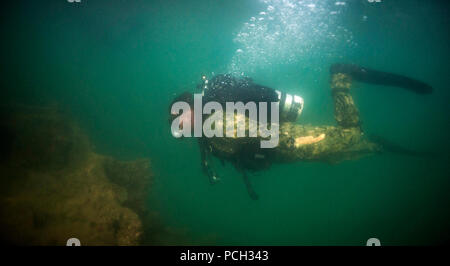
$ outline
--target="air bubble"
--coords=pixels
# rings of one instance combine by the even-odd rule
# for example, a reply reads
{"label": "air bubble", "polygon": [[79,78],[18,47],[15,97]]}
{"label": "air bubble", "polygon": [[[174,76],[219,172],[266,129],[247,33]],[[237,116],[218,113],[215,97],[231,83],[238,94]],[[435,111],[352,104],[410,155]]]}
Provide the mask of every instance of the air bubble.
{"label": "air bubble", "polygon": [[[291,63],[298,63],[307,64],[314,61],[308,59],[321,58],[327,56],[336,57],[344,48],[358,45],[350,40],[354,39],[352,33],[339,25],[338,16],[341,14],[339,10],[330,10],[329,4],[324,1],[304,1],[282,0],[262,0],[267,6],[265,11],[257,12],[257,16],[250,17],[249,22],[245,23],[235,36],[234,40],[238,47],[230,63],[228,71],[237,75],[244,73],[250,75],[261,69],[269,69],[273,66],[278,66]],[[332,1],[332,7],[346,5],[344,1]]]}

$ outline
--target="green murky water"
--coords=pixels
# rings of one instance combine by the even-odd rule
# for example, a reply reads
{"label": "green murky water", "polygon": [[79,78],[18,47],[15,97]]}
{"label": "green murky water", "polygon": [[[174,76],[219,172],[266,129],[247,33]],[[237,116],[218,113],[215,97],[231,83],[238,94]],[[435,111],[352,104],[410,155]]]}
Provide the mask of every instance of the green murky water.
{"label": "green murky water", "polygon": [[[154,193],[148,199],[160,213],[166,225],[184,230],[192,243],[205,243],[241,245],[364,245],[367,238],[376,237],[385,245],[436,244],[449,240],[449,148],[448,131],[450,127],[449,112],[449,8],[445,1],[290,1],[286,0],[100,1],[83,0],[79,3],[56,0],[52,1],[17,1],[1,11],[1,104],[18,103],[36,105],[57,104],[72,114],[89,135],[97,152],[123,159],[150,157],[155,175]],[[431,84],[434,89],[433,95],[421,96],[397,88],[358,84],[352,93],[360,110],[365,132],[382,136],[398,144],[420,150],[433,150],[443,154],[437,158],[422,158],[385,154],[337,164],[317,163],[302,163],[275,165],[269,170],[251,175],[252,184],[261,197],[257,202],[249,198],[238,172],[230,164],[224,166],[214,160],[214,167],[223,179],[221,183],[211,187],[201,170],[199,150],[194,139],[179,141],[171,136],[167,118],[168,105],[176,94],[186,90],[194,91],[201,74],[230,73],[250,75],[255,82],[300,95],[305,99],[305,107],[300,123],[319,124],[335,124],[329,86],[329,66],[336,62],[352,62],[372,68],[411,76]]]}

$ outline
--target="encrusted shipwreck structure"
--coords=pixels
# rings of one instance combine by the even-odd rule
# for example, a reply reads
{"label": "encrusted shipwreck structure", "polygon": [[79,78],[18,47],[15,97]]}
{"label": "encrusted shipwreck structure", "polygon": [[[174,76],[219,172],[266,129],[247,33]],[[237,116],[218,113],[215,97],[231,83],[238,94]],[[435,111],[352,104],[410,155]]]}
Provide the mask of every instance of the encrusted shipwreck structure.
{"label": "encrusted shipwreck structure", "polygon": [[3,108],[0,125],[2,152],[0,158],[0,237],[2,242],[10,244],[29,245],[65,245],[68,238],[78,238],[82,245],[134,245],[141,244],[145,238],[145,244],[152,244],[152,236],[143,229],[155,232],[164,230],[159,223],[153,222],[157,220],[157,213],[151,210],[146,203],[152,183],[152,176],[149,159],[125,162],[95,153],[91,148],[88,138],[77,125],[54,108],[38,108],[22,107],[13,111]]}

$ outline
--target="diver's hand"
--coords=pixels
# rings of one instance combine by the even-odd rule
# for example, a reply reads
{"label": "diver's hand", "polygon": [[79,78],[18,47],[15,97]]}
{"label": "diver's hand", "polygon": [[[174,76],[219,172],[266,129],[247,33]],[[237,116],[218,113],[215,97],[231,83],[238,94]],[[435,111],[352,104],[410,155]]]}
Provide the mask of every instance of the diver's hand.
{"label": "diver's hand", "polygon": [[212,185],[217,183],[221,180],[220,179],[216,173],[211,169],[207,161],[203,161],[202,164],[202,169],[204,174],[208,176],[210,184],[212,184]]}
{"label": "diver's hand", "polygon": [[220,182],[222,180],[214,173],[213,172],[212,176],[209,177],[210,184],[212,185]]}

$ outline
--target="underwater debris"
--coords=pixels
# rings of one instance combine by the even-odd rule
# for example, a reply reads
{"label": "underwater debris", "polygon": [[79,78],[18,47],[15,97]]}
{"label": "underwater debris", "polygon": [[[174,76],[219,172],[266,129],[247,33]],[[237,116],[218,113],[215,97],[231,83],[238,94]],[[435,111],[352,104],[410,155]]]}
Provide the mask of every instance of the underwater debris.
{"label": "underwater debris", "polygon": [[[1,156],[0,167],[1,176],[0,181],[0,235],[1,241],[8,244],[29,245],[64,245],[69,238],[78,238],[83,245],[137,245],[141,243],[147,229],[153,232],[163,233],[167,231],[157,220],[158,214],[145,202],[151,192],[152,176],[149,159],[125,162],[93,152],[87,136],[67,117],[54,108],[35,108],[27,107],[7,113],[1,123],[1,128],[6,130],[10,149]],[[145,244],[152,244],[155,240],[147,233]]]}

